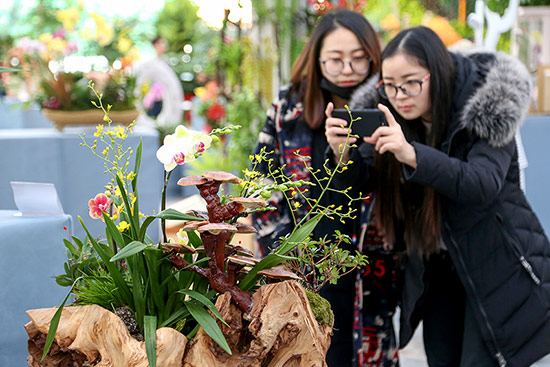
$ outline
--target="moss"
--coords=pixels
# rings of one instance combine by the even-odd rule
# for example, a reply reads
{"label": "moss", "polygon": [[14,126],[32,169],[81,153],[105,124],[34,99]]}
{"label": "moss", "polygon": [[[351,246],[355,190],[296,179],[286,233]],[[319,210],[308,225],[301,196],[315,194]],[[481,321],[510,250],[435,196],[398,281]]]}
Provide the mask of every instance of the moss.
{"label": "moss", "polygon": [[320,326],[326,325],[332,327],[334,318],[330,303],[326,299],[322,297],[318,294],[312,291],[306,289],[306,294],[308,299],[314,315]]}

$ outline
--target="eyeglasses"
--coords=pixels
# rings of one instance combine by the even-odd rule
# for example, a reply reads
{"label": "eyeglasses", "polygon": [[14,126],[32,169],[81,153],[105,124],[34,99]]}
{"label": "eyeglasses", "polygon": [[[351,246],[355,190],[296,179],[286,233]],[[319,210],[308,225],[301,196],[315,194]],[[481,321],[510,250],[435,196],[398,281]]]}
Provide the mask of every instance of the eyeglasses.
{"label": "eyeglasses", "polygon": [[354,58],[347,61],[341,60],[343,59],[332,58],[324,60],[319,60],[323,66],[327,74],[331,76],[339,76],[342,72],[344,68],[346,62],[347,62],[353,72],[357,74],[363,75],[368,73],[370,68],[371,59],[366,57],[362,57],[360,58]]}
{"label": "eyeglasses", "polygon": [[430,74],[428,74],[420,80],[412,80],[405,82],[400,85],[394,85],[390,83],[386,84],[382,80],[378,83],[377,88],[378,91],[381,96],[386,99],[390,99],[395,98],[400,90],[407,96],[412,97],[419,95],[422,91],[422,84],[430,78]]}

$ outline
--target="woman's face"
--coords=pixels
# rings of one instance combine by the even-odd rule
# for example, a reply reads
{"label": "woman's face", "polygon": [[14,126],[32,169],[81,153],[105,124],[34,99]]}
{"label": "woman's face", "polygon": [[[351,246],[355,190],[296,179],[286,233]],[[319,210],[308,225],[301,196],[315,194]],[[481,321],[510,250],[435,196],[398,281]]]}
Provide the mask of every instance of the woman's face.
{"label": "woman's face", "polygon": [[429,70],[421,66],[414,57],[399,53],[387,58],[383,60],[381,68],[382,68],[383,84],[390,87],[385,89],[390,91],[392,86],[401,86],[406,90],[418,91],[418,83],[420,81],[421,92],[415,96],[410,96],[406,94],[399,88],[397,88],[397,94],[392,98],[388,98],[392,106],[399,115],[407,120],[413,120],[421,117],[424,122],[431,122],[431,102],[429,90],[430,89]]}
{"label": "woman's face", "polygon": [[346,28],[339,27],[326,35],[322,42],[319,59],[322,74],[327,80],[340,87],[351,87],[356,85],[363,81],[368,74],[370,66],[369,55],[366,53],[355,34]]}

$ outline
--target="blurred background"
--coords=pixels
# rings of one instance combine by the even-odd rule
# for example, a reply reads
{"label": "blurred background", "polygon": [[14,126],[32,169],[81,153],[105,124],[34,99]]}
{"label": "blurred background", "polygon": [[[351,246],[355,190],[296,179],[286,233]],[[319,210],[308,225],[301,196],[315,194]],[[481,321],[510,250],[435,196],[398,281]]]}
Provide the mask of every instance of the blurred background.
{"label": "blurred background", "polygon": [[[78,237],[84,236],[76,217],[82,216],[94,235],[101,234],[103,224],[88,217],[88,200],[101,191],[107,179],[101,162],[80,145],[82,133],[92,135],[103,115],[87,120],[79,113],[95,109],[90,101],[96,99],[88,87],[90,80],[103,96],[103,102],[121,115],[114,121],[126,124],[136,118],[136,135],[128,141],[135,147],[141,139],[144,147],[140,176],[141,210],[148,214],[159,209],[163,167],[154,156],[164,136],[173,133],[176,126],[183,124],[193,129],[207,131],[234,123],[243,127],[212,147],[198,160],[178,167],[168,189],[168,205],[180,209],[198,206],[194,190],[175,185],[178,177],[213,170],[229,171],[238,175],[249,166],[249,158],[265,119],[265,112],[281,86],[288,82],[292,65],[319,17],[332,9],[348,8],[363,13],[379,34],[383,47],[398,31],[411,26],[424,25],[433,29],[450,49],[467,49],[476,45],[499,50],[517,56],[532,74],[534,87],[529,116],[521,131],[528,164],[525,170],[527,196],[548,234],[550,230],[550,196],[547,188],[550,181],[549,153],[547,139],[550,135],[550,0],[168,0],[164,1],[134,0],[101,1],[47,0],[1,0],[0,5],[0,67],[23,69],[23,73],[0,72],[0,210],[15,210],[9,181],[53,182],[57,188],[62,206],[72,217],[72,231]],[[419,335],[402,354],[402,365],[410,367],[427,365]],[[28,256],[21,243],[14,248],[14,235],[2,241],[6,255],[21,250],[23,259]],[[493,45],[487,41],[490,27],[506,22],[509,26],[495,36]],[[27,271],[15,264],[11,269],[5,264],[4,280],[15,278],[14,271]],[[51,249],[59,247],[61,233],[55,232],[48,237]],[[36,224],[29,224],[19,232],[28,234]],[[12,330],[5,320],[0,322],[3,330]],[[44,274],[53,274],[55,270],[45,269]],[[538,366],[550,366],[548,359]],[[17,234],[18,243],[25,236]],[[162,43],[151,43],[160,37]]]}

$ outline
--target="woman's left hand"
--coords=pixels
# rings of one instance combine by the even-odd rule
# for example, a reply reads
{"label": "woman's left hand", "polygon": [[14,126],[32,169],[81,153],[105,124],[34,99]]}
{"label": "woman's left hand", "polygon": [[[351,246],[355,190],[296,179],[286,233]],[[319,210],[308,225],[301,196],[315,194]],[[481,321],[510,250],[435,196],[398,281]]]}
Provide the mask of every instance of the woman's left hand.
{"label": "woman's left hand", "polygon": [[383,154],[388,151],[392,153],[399,162],[406,164],[415,169],[417,168],[416,153],[414,147],[409,143],[407,141],[402,131],[401,127],[397,122],[387,107],[381,104],[378,104],[378,108],[384,113],[389,126],[382,126],[376,129],[372,136],[368,137],[364,137],[364,141],[368,143],[373,144],[375,149],[379,154]]}

